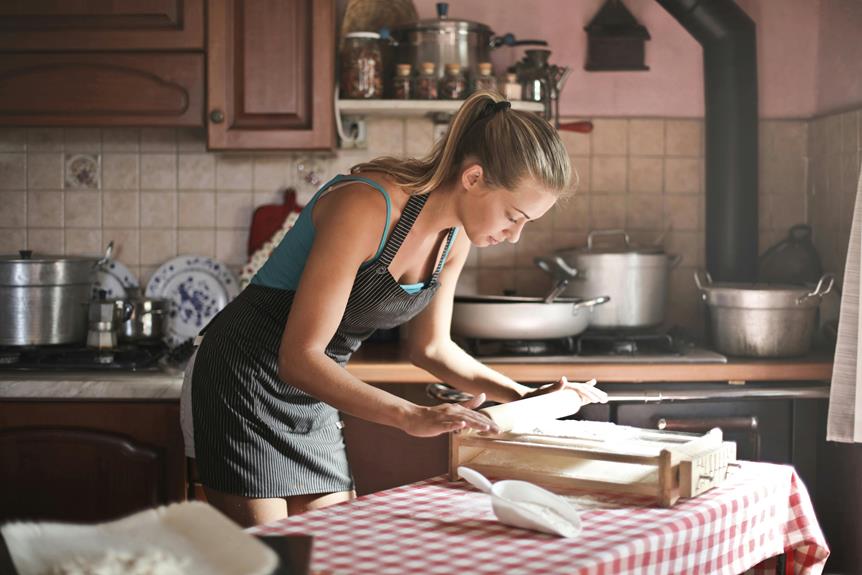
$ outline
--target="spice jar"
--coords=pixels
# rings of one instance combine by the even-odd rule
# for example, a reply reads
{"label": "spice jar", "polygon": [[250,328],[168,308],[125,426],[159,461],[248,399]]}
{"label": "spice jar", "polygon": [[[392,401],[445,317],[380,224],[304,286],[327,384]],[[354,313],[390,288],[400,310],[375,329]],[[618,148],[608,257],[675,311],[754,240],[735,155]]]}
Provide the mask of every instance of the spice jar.
{"label": "spice jar", "polygon": [[492,63],[488,62],[481,62],[478,66],[479,74],[475,82],[476,86],[476,90],[480,90],[497,91],[497,80],[492,74]]}
{"label": "spice jar", "polygon": [[463,99],[466,95],[466,79],[461,70],[461,65],[456,63],[446,64],[446,73],[440,84],[439,94],[441,99],[456,100]]}
{"label": "spice jar", "polygon": [[383,94],[383,65],[379,34],[371,32],[352,32],[345,37],[341,59],[341,72],[340,89],[342,98],[353,99],[362,99],[381,98]]}
{"label": "spice jar", "polygon": [[411,64],[398,64],[396,75],[393,80],[393,99],[409,99],[413,96],[411,72]]}
{"label": "spice jar", "polygon": [[429,100],[438,99],[437,79],[435,69],[435,64],[432,62],[424,62],[421,67],[421,74],[416,78],[415,89],[415,95],[416,99]]}
{"label": "spice jar", "polygon": [[516,100],[521,100],[522,92],[522,86],[518,81],[516,73],[508,73],[505,78],[505,82],[503,86],[503,94],[507,100],[511,101]]}

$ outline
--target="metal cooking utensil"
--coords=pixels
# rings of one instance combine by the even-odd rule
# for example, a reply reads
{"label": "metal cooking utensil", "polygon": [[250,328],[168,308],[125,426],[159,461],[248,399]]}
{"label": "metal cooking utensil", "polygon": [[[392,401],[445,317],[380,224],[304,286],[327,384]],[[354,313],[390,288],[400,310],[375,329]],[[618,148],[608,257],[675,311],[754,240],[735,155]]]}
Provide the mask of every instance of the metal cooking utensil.
{"label": "metal cooking utensil", "polygon": [[577,271],[568,266],[562,258],[558,256],[554,256],[553,258],[539,257],[534,258],[534,263],[541,269],[552,276],[555,280],[555,285],[544,299],[544,303],[552,303],[559,295],[563,293],[571,280],[577,276]]}

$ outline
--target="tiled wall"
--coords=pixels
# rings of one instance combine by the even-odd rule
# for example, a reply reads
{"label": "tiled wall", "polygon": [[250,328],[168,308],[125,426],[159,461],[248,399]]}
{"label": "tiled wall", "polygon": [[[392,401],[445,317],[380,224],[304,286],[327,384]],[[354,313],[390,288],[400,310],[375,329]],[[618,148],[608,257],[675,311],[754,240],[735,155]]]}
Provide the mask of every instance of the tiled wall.
{"label": "tiled wall", "polygon": [[838,114],[834,114],[814,119],[811,123],[809,133],[809,178],[807,192],[809,219],[813,227],[815,244],[822,259],[826,270],[837,272],[840,279],[843,275],[862,156],[862,110],[858,109]]}
{"label": "tiled wall", "polygon": [[[368,149],[340,151],[336,154],[227,154],[207,152],[202,130],[143,129],[0,129],[0,253],[13,253],[25,247],[39,252],[99,254],[110,239],[116,241],[116,256],[145,282],[159,265],[177,254],[192,253],[215,257],[237,268],[244,262],[248,227],[254,206],[279,201],[279,190],[292,185],[307,200],[320,179],[346,170],[353,164],[381,154],[423,154],[431,147],[434,132],[430,121],[423,119],[371,118],[368,123]],[[626,228],[637,241],[653,242],[667,229],[664,244],[669,252],[684,256],[681,265],[672,272],[670,323],[699,326],[701,310],[692,280],[692,270],[704,264],[703,124],[701,120],[627,119],[594,119],[593,134],[562,133],[580,178],[577,194],[540,221],[529,225],[520,243],[473,251],[459,289],[495,293],[510,290],[534,296],[548,289],[548,278],[532,265],[533,257],[554,249],[583,244],[589,229]],[[764,121],[761,126],[761,250],[781,237],[792,224],[805,220],[807,121]],[[96,161],[94,174],[71,169]]]}

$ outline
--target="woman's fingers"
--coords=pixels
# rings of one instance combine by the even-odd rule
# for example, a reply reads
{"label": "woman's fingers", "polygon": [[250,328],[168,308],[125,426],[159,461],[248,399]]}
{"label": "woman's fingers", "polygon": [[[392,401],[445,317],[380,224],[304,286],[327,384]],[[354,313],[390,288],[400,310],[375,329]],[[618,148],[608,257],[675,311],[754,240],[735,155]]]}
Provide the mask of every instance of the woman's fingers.
{"label": "woman's fingers", "polygon": [[486,402],[486,396],[484,392],[483,392],[470,399],[459,403],[460,405],[470,410],[477,408],[481,405]]}

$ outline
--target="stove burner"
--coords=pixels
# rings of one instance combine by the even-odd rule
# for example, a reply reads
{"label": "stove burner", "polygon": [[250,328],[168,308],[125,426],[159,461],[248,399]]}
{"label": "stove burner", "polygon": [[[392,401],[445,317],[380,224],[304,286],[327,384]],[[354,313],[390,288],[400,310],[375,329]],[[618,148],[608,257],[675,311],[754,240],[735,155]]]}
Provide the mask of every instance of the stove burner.
{"label": "stove burner", "polygon": [[465,347],[476,357],[491,356],[519,356],[569,354],[574,352],[574,340],[570,338],[564,338],[545,340],[485,340],[472,338],[465,341]]}
{"label": "stove burner", "polygon": [[0,369],[7,370],[121,370],[131,371],[157,369],[159,361],[168,351],[165,345],[160,342],[155,344],[143,345],[125,345],[107,350],[102,350],[73,345],[12,347],[0,348]]}
{"label": "stove burner", "polygon": [[659,354],[680,354],[680,345],[674,337],[667,333],[619,333],[587,332],[580,337],[577,342],[577,355],[636,355]]}

